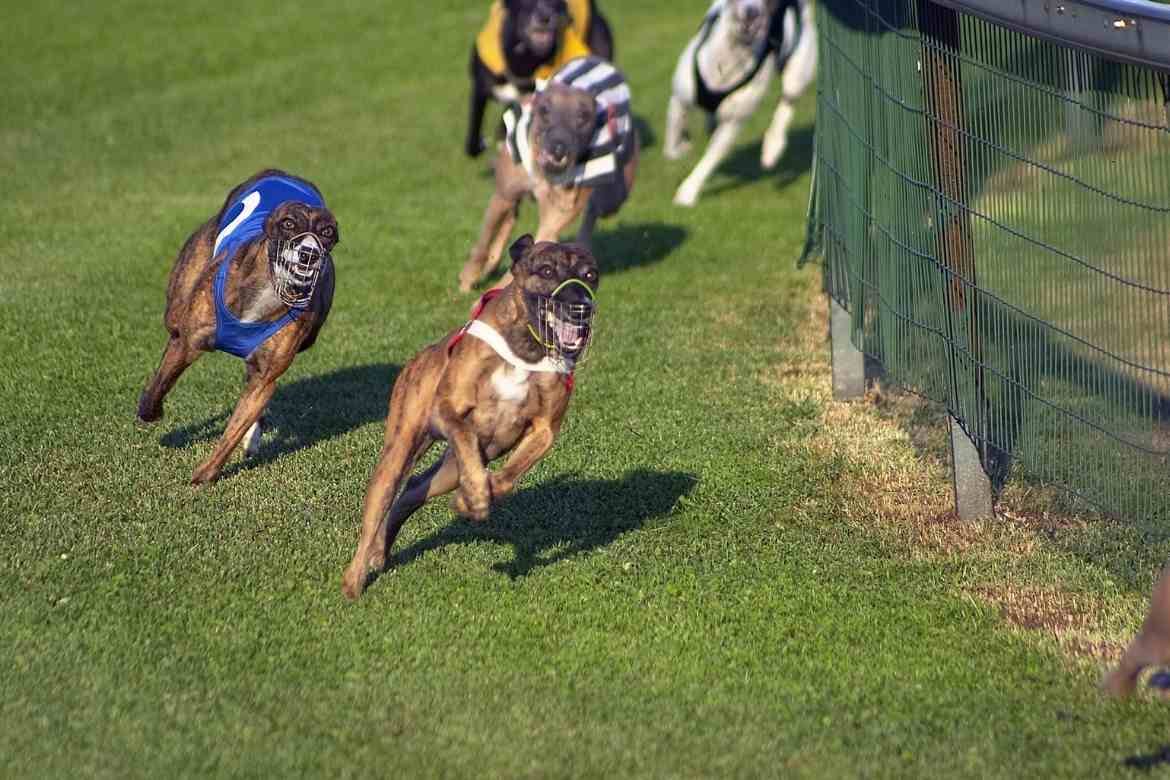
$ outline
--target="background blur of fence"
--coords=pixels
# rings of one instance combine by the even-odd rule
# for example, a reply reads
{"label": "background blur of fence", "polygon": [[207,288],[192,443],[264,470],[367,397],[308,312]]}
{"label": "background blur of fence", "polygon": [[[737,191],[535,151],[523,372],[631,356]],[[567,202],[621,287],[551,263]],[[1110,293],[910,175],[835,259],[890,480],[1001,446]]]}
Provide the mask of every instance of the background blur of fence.
{"label": "background blur of fence", "polygon": [[[826,288],[855,347],[881,362],[888,377],[949,407],[959,441],[993,490],[1011,476],[1058,484],[1113,513],[1151,521],[1170,520],[1170,80],[1170,8],[1136,0],[888,0],[819,0],[820,48],[815,180],[809,234],[823,255]],[[850,360],[835,343],[835,364]]]}

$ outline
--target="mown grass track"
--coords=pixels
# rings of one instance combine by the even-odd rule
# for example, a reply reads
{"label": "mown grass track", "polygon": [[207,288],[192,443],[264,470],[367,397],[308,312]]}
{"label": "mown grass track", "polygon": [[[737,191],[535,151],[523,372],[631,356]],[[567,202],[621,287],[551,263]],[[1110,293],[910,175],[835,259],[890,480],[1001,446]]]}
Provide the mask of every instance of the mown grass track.
{"label": "mown grass track", "polygon": [[[695,211],[673,209],[669,198],[687,168],[664,162],[659,144],[670,70],[704,10],[656,1],[608,6],[648,143],[633,200],[596,238],[602,269],[600,337],[557,447],[483,527],[455,520],[441,501],[415,515],[395,549],[396,566],[355,605],[343,603],[338,578],[352,551],[365,482],[381,441],[385,402],[394,373],[418,348],[460,322],[471,301],[451,291],[490,190],[485,163],[462,158],[466,49],[484,10],[476,3],[393,4],[351,1],[321,8],[269,3],[168,7],[114,1],[67,9],[54,3],[9,10],[2,66],[0,245],[0,396],[5,424],[0,453],[0,773],[10,776],[328,775],[629,776],[1072,776],[1121,772],[1125,757],[1157,750],[1167,738],[1159,706],[1102,704],[1093,690],[1096,669],[1068,664],[1054,644],[1006,630],[994,610],[965,594],[972,578],[1034,578],[1089,592],[1135,624],[1149,566],[1128,578],[1096,556],[1045,547],[1036,568],[992,558],[911,556],[897,537],[872,524],[856,479],[868,466],[826,447],[822,368],[800,393],[785,389],[785,365],[808,365],[824,345],[806,336],[818,278],[794,266],[803,236],[812,115],[807,98],[779,174],[762,176],[755,165],[763,114]],[[162,351],[162,289],[176,250],[235,182],[270,164],[314,179],[341,222],[336,306],[318,345],[293,364],[272,407],[276,427],[256,464],[233,463],[223,481],[202,491],[186,485],[237,398],[242,367],[222,354],[203,358],[177,385],[162,424],[144,431],[133,424],[134,401]],[[906,442],[880,442],[871,462],[905,459]]]}

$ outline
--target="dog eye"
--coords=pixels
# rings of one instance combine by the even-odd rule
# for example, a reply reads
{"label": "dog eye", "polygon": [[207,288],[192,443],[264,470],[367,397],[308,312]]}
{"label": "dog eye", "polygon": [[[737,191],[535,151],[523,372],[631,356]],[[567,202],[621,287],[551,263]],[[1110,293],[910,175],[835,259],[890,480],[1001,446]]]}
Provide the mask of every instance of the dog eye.
{"label": "dog eye", "polygon": [[280,224],[282,229],[290,231],[295,229],[296,225],[294,220],[290,218],[284,218]]}
{"label": "dog eye", "polygon": [[580,125],[585,126],[589,124],[593,119],[593,115],[586,111],[582,111],[579,115],[578,120]]}
{"label": "dog eye", "polygon": [[545,104],[537,104],[536,110],[541,119],[546,119],[549,115],[549,107]]}
{"label": "dog eye", "polygon": [[321,230],[322,237],[328,238],[332,238],[335,234],[335,230],[332,226],[328,226]]}
{"label": "dog eye", "polygon": [[554,269],[550,266],[546,265],[540,268],[538,272],[543,278],[548,279],[553,278],[554,274]]}

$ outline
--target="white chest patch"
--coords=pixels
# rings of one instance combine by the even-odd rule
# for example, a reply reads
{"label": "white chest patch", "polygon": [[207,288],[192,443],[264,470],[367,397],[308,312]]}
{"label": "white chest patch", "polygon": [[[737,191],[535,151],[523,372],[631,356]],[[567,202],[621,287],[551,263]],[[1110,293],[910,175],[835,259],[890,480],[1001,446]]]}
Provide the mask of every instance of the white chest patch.
{"label": "white chest patch", "polygon": [[501,401],[518,403],[526,399],[529,389],[529,383],[530,371],[509,365],[499,367],[492,375],[491,380],[492,386]]}
{"label": "white chest patch", "polygon": [[496,85],[492,87],[493,97],[498,101],[504,103],[516,103],[520,101],[521,95],[518,89],[510,83],[505,83],[501,85]]}

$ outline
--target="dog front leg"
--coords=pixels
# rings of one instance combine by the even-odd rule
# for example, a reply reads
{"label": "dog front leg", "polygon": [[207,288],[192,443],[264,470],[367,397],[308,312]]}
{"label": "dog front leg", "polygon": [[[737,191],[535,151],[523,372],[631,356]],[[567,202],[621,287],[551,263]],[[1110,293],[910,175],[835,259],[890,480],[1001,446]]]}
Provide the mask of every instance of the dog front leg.
{"label": "dog front leg", "polygon": [[585,213],[578,231],[576,242],[581,245],[592,251],[592,237],[595,226],[598,219],[598,211],[592,199],[591,198],[585,209]]}
{"label": "dog front leg", "polygon": [[277,379],[283,372],[283,368],[279,371],[269,371],[256,373],[246,387],[228,423],[224,433],[212,454],[196,469],[190,482],[195,485],[210,483],[219,477],[223,465],[249,429],[257,421],[274,394]]}
{"label": "dog front leg", "polygon": [[795,111],[794,106],[783,96],[775,111],[769,127],[765,134],[761,152],[761,166],[768,171],[775,166],[785,151],[788,138],[788,128]]}
{"label": "dog front leg", "polygon": [[671,160],[677,160],[689,153],[691,146],[689,141],[686,137],[686,128],[687,106],[680,98],[672,94],[668,106],[667,120],[664,147],[664,155]]}
{"label": "dog front leg", "polygon": [[557,241],[561,233],[579,217],[590,200],[593,190],[587,187],[577,187],[566,193],[549,188],[540,201],[540,216],[535,241]]}
{"label": "dog front leg", "polygon": [[140,396],[137,413],[138,419],[145,423],[155,422],[163,416],[163,401],[180,376],[200,355],[200,351],[187,347],[185,340],[172,336],[169,340],[162,357],[159,367]]}
{"label": "dog front leg", "polygon": [[694,206],[707,179],[730,152],[742,124],[741,120],[731,119],[718,124],[702,157],[695,168],[679,187],[674,198],[675,205]]}
{"label": "dog front leg", "polygon": [[491,492],[493,502],[511,492],[519,479],[548,453],[555,440],[556,432],[546,424],[537,424],[536,421],[515,447],[502,468],[491,475]]}
{"label": "dog front leg", "polygon": [[486,520],[489,515],[491,499],[490,476],[482,458],[476,433],[448,400],[440,404],[438,411],[450,449],[456,461],[459,474],[459,490],[451,501],[451,507],[456,513],[478,522]]}
{"label": "dog front leg", "polygon": [[[509,233],[515,221],[517,201],[493,193],[484,215],[480,233],[459,276],[459,289],[467,293],[487,273],[497,265],[502,251],[502,244],[507,238],[504,227]],[[497,245],[501,247],[500,251],[496,251],[494,259],[490,256]],[[498,238],[502,232],[504,236],[503,240]]]}

